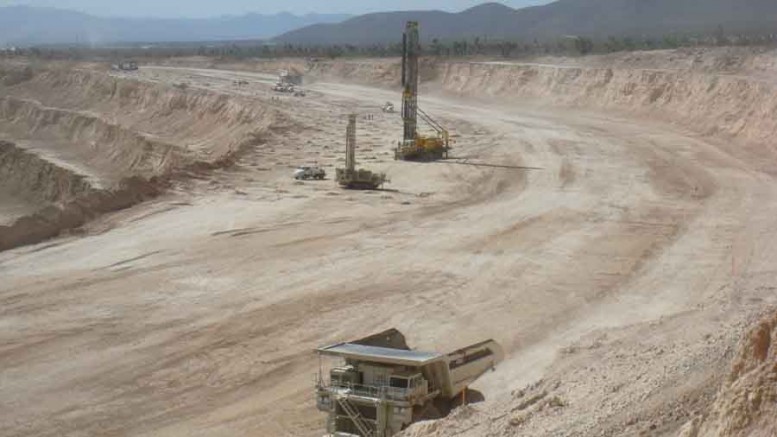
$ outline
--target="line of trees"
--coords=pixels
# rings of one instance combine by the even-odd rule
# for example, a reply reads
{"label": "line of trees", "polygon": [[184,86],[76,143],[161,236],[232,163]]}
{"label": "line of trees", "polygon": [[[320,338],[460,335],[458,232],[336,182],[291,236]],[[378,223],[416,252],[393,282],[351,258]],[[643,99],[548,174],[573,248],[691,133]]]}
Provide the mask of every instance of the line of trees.
{"label": "line of trees", "polygon": [[[449,41],[433,40],[422,47],[426,56],[458,58],[479,56],[517,59],[541,55],[562,55],[569,56],[641,50],[672,49],[686,47],[733,46],[777,46],[777,33],[734,34],[725,32],[723,28],[718,28],[715,32],[705,35],[669,35],[662,37],[611,37],[603,39],[569,36],[553,40],[514,41],[478,38]],[[378,44],[365,46],[347,45],[311,46],[287,44],[269,44],[257,42],[236,42],[205,45],[152,45],[140,47],[112,48],[65,47],[36,47],[0,52],[0,57],[27,56],[48,59],[112,59],[133,57],[142,58],[163,58],[197,56],[237,60],[258,58],[300,57],[326,59],[372,57],[396,57],[401,55],[402,43]]]}

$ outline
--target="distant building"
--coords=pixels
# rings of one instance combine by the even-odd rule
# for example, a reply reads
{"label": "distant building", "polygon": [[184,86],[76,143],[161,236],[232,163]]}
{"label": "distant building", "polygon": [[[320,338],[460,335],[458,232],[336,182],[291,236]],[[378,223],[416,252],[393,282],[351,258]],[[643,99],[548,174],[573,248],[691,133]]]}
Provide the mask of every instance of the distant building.
{"label": "distant building", "polygon": [[121,61],[116,64],[113,65],[114,69],[124,71],[133,71],[138,70],[138,63],[135,61],[129,60],[131,61]]}
{"label": "distant building", "polygon": [[282,70],[279,75],[279,83],[283,85],[288,85],[301,86],[303,83],[303,74],[295,70]]}

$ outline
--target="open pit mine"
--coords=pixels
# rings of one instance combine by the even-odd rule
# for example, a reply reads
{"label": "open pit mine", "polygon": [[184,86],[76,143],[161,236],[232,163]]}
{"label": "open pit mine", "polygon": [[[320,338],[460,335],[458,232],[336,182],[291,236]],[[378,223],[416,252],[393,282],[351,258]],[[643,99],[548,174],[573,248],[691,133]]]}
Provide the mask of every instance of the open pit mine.
{"label": "open pit mine", "polygon": [[[321,436],[328,432],[414,436],[591,436],[596,435],[777,436],[775,339],[777,232],[777,52],[724,47],[538,59],[530,63],[418,59],[411,86],[401,59],[222,61],[200,57],[141,61],[137,70],[84,62],[0,60],[0,436]],[[352,342],[393,328],[413,347]],[[442,130],[419,124],[406,131],[411,113],[421,107]],[[295,72],[294,92],[278,91],[279,72]],[[342,360],[322,371],[321,356]],[[368,185],[349,172],[369,171]]]}

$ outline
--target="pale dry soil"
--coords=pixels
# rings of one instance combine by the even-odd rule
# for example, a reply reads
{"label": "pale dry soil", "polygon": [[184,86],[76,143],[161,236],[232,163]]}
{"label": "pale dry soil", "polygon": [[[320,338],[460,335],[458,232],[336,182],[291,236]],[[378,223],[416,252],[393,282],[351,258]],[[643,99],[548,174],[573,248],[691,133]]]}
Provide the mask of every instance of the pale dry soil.
{"label": "pale dry soil", "polygon": [[[322,82],[310,84],[308,97],[271,99],[271,77],[248,73],[146,67],[138,78],[254,96],[293,114],[307,129],[278,136],[245,154],[233,169],[215,171],[209,178],[180,182],[162,198],[97,220],[82,234],[0,254],[0,436],[116,435],[320,436],[324,421],[313,404],[313,377],[318,364],[312,349],[395,326],[418,348],[445,351],[487,338],[496,338],[508,352],[507,360],[475,385],[488,398],[481,412],[515,397],[514,391],[541,378],[579,343],[608,328],[629,343],[629,335],[658,336],[669,344],[679,344],[695,330],[670,328],[665,321],[691,312],[706,320],[726,305],[748,315],[749,301],[730,298],[744,288],[761,303],[774,301],[773,292],[757,290],[755,282],[774,278],[777,218],[775,166],[761,163],[756,153],[663,124],[609,114],[466,101],[444,96],[424,97],[420,104],[458,135],[452,162],[423,164],[394,162],[391,149],[402,131],[399,116],[379,113],[387,99],[399,106],[398,91]],[[387,172],[392,181],[383,192],[351,192],[339,190],[332,181],[295,183],[290,176],[295,165],[318,162],[331,174],[342,162],[347,112],[358,111],[359,166]],[[577,357],[572,370],[610,363],[594,353]],[[660,381],[667,369],[646,367]],[[545,427],[526,435],[561,434]],[[636,376],[615,366],[612,370],[628,380]],[[250,84],[239,88],[232,81],[242,78]],[[597,384],[576,376],[577,385]]]}

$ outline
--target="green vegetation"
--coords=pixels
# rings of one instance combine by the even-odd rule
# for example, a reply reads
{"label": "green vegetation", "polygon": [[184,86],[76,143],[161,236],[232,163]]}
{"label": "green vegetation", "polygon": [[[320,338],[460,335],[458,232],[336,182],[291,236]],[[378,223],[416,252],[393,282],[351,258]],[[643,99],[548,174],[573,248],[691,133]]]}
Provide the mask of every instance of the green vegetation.
{"label": "green vegetation", "polygon": [[[673,49],[686,47],[735,46],[777,46],[777,33],[732,34],[719,27],[713,32],[705,35],[688,35],[674,34],[661,37],[612,37],[600,39],[574,36],[567,36],[553,40],[513,41],[497,40],[480,37],[449,41],[434,39],[423,47],[424,55],[448,58],[482,57],[516,59],[545,55],[579,56],[583,55],[646,50]],[[375,57],[397,57],[401,55],[401,43],[360,46],[354,45],[311,46],[287,44],[279,45],[257,42],[242,41],[233,43],[215,43],[207,45],[185,44],[157,44],[139,47],[107,48],[70,47],[64,46],[34,47],[12,51],[0,51],[0,57],[25,56],[46,59],[86,60],[135,58],[158,59],[177,57],[201,56],[219,59],[234,60],[291,57],[322,59]]]}

